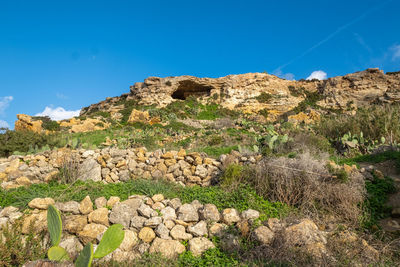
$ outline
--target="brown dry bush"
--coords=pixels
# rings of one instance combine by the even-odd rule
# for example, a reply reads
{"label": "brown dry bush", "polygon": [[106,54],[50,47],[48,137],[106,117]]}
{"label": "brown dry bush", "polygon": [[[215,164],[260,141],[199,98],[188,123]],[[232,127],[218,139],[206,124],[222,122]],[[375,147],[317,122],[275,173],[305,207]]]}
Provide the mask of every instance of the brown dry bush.
{"label": "brown dry bush", "polygon": [[324,161],[317,160],[311,157],[309,153],[303,153],[292,159],[284,157],[274,158],[264,158],[256,167],[255,172],[250,181],[259,194],[273,201],[278,201],[299,208],[302,212],[311,216],[316,217],[322,211],[328,212],[337,216],[349,222],[357,223],[360,217],[362,212],[359,204],[363,202],[365,194],[364,181],[360,175],[353,175],[348,181],[343,182],[336,178],[331,176],[325,165]]}
{"label": "brown dry bush", "polygon": [[59,170],[59,174],[57,176],[57,180],[61,183],[66,184],[70,184],[76,182],[79,178],[79,159],[77,155],[72,153],[70,154],[66,154],[62,159],[62,161],[61,166]]}
{"label": "brown dry bush", "polygon": [[45,258],[47,249],[49,244],[44,237],[43,233],[38,234],[33,232],[33,225],[30,226],[29,233],[28,235],[22,235],[21,230],[22,224],[22,220],[18,220],[12,225],[8,225],[4,227],[0,233],[0,266],[21,266],[28,261]]}

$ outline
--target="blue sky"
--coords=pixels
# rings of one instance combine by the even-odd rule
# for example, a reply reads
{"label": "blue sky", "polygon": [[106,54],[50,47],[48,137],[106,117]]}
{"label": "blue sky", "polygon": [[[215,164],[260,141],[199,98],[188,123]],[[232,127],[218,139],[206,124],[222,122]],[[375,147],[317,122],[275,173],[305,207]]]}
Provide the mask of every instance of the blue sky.
{"label": "blue sky", "polygon": [[286,78],[295,79],[308,78],[313,71],[321,71],[317,77],[321,78],[342,75],[372,67],[378,67],[388,71],[400,71],[400,1],[363,0],[290,1],[234,1],[173,1],[101,1],[62,1],[0,0],[0,126],[8,125],[12,128],[18,112],[33,115],[43,112],[57,118],[74,115],[82,107],[129,91],[129,86],[150,76],[160,76],[193,75],[203,77],[219,77],[231,74],[266,71]]}

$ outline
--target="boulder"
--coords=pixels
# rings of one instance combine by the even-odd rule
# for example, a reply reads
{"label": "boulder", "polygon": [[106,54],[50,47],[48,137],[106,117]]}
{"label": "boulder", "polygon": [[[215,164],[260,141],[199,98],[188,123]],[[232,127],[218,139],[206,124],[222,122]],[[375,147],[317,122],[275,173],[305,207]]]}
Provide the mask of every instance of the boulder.
{"label": "boulder", "polygon": [[55,203],[55,201],[51,198],[36,198],[32,200],[28,203],[28,206],[33,209],[43,209],[43,210],[47,209],[49,205],[54,205]]}
{"label": "boulder", "polygon": [[161,253],[164,257],[169,258],[175,258],[186,250],[184,245],[179,242],[180,241],[172,240],[165,240],[160,238],[156,238],[153,242],[149,250],[150,253]]}
{"label": "boulder", "polygon": [[79,179],[84,181],[91,180],[97,182],[102,180],[101,171],[101,166],[95,159],[89,158],[85,160],[84,160],[82,164],[79,165],[78,170],[78,175]]}
{"label": "boulder", "polygon": [[138,238],[137,233],[133,231],[129,230],[124,230],[125,233],[123,242],[121,244],[119,247],[122,251],[132,251],[133,247],[137,245],[139,241]]}
{"label": "boulder", "polygon": [[273,240],[275,235],[274,234],[268,227],[264,226],[260,226],[254,230],[254,236],[256,240],[265,245],[269,245],[271,244]]}
{"label": "boulder", "polygon": [[195,222],[199,220],[199,216],[197,210],[190,204],[185,204],[178,208],[178,219],[187,222]]}
{"label": "boulder", "polygon": [[109,226],[108,214],[109,212],[107,208],[100,208],[91,212],[88,216],[89,223],[96,223],[101,224],[107,226]]}
{"label": "boulder", "polygon": [[170,233],[171,237],[176,240],[187,240],[192,239],[193,236],[190,234],[186,233],[185,228],[184,226],[180,225],[176,225],[171,229]]}
{"label": "boulder", "polygon": [[200,256],[207,250],[213,248],[215,248],[215,246],[211,241],[204,237],[197,237],[190,240],[189,241],[189,249],[195,257],[196,256]]}
{"label": "boulder", "polygon": [[87,216],[79,215],[70,215],[66,216],[63,222],[64,229],[71,233],[72,234],[82,231],[85,226],[87,225],[88,221]]}
{"label": "boulder", "polygon": [[86,196],[80,203],[79,206],[79,210],[81,213],[85,215],[88,214],[93,211],[93,204],[90,198],[90,196]]}
{"label": "boulder", "polygon": [[217,208],[214,204],[207,204],[202,207],[204,208],[199,210],[201,219],[208,221],[212,221],[217,222],[220,220],[220,214]]}
{"label": "boulder", "polygon": [[147,243],[151,243],[156,236],[152,228],[148,227],[143,227],[140,231],[138,236],[142,241]]}
{"label": "boulder", "polygon": [[222,218],[225,223],[229,225],[236,223],[240,221],[240,217],[239,212],[235,209],[227,208],[229,209],[224,209],[222,212]]}
{"label": "boulder", "polygon": [[192,236],[201,237],[206,236],[208,235],[207,224],[205,221],[201,221],[196,224],[188,227],[188,232],[192,234],[194,235]]}
{"label": "boulder", "polygon": [[70,201],[63,203],[59,202],[55,203],[55,207],[62,212],[69,213],[78,214],[80,213],[79,206],[80,208],[80,204],[78,202],[74,201]]}
{"label": "boulder", "polygon": [[101,224],[90,223],[90,224],[85,225],[82,231],[78,232],[77,234],[80,240],[83,244],[87,244],[88,242],[97,243],[97,240],[100,235],[104,234],[104,233],[107,229],[107,227]]}

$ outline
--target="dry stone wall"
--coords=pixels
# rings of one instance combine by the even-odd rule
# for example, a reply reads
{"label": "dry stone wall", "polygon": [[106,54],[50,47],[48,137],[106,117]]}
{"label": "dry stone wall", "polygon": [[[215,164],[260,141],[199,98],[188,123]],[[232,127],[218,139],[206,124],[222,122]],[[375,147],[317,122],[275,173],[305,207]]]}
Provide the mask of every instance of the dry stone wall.
{"label": "dry stone wall", "polygon": [[[168,258],[174,258],[186,251],[191,251],[194,256],[201,256],[207,249],[215,248],[215,244],[210,240],[215,236],[219,237],[221,247],[225,250],[237,252],[240,248],[239,238],[245,236],[263,246],[272,248],[278,243],[280,250],[290,251],[294,248],[310,255],[317,259],[329,258],[328,239],[337,238],[344,244],[362,248],[361,254],[368,259],[376,259],[380,254],[364,240],[349,232],[341,232],[339,236],[335,229],[320,230],[312,220],[308,219],[297,220],[290,222],[280,220],[276,218],[269,218],[260,225],[258,220],[260,216],[259,211],[250,209],[241,212],[232,208],[220,210],[213,204],[203,204],[196,200],[190,203],[182,203],[179,198],[165,199],[161,193],[152,196],[132,195],[126,200],[122,201],[117,197],[106,198],[102,197],[95,199],[94,204],[88,195],[81,201],[56,202],[51,198],[36,198],[29,202],[29,208],[23,212],[14,207],[10,206],[0,210],[0,229],[13,224],[20,220],[22,225],[21,230],[22,234],[29,234],[32,230],[36,233],[47,231],[47,205],[54,205],[60,210],[63,223],[63,232],[60,244],[69,254],[70,258],[74,259],[88,242],[93,242],[95,250],[102,236],[109,226],[117,223],[123,225],[125,234],[123,243],[113,252],[101,260],[128,261],[141,257],[143,253],[159,253]],[[229,227],[235,227],[240,235],[230,232]],[[48,242],[48,234],[43,241],[43,247]]]}
{"label": "dry stone wall", "polygon": [[5,190],[35,183],[47,182],[54,179],[59,179],[60,170],[67,170],[70,175],[82,180],[102,181],[106,183],[122,182],[137,178],[156,179],[165,179],[186,186],[198,185],[207,186],[220,175],[222,168],[229,163],[252,164],[256,163],[260,156],[244,156],[234,151],[229,155],[223,155],[218,159],[209,158],[206,154],[195,152],[188,153],[184,150],[176,151],[168,151],[158,150],[151,153],[144,148],[126,149],[109,148],[93,150],[71,150],[63,148],[34,155],[20,156],[12,156],[0,160],[0,183]]}

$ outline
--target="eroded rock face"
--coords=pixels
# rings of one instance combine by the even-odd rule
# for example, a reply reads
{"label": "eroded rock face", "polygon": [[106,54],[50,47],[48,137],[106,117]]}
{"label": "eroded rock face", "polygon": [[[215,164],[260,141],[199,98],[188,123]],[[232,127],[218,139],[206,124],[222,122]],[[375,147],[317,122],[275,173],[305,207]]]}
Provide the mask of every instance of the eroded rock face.
{"label": "eroded rock face", "polygon": [[323,107],[335,109],[340,108],[346,108],[346,106],[363,107],[378,101],[386,103],[391,103],[400,101],[400,73],[388,75],[385,75],[382,70],[376,69],[366,69],[368,70],[349,74],[342,76],[334,77],[320,82],[319,87],[325,98],[317,104]]}
{"label": "eroded rock face", "polygon": [[[145,105],[155,105],[159,107],[163,107],[175,101],[183,100],[192,96],[204,101],[211,99],[229,109],[238,109],[250,113],[256,113],[261,110],[268,110],[268,118],[273,119],[295,108],[306,96],[297,89],[302,88],[310,92],[319,92],[323,99],[318,103],[321,107],[332,109],[345,108],[349,105],[360,107],[378,101],[391,103],[400,101],[400,72],[388,75],[377,69],[369,69],[361,72],[331,78],[321,81],[316,80],[310,81],[290,81],[264,73],[251,73],[236,75],[230,75],[219,78],[200,78],[192,76],[182,76],[161,78],[157,77],[150,77],[130,87],[130,93],[115,98],[111,98],[83,109],[81,115],[96,109],[112,111],[116,108],[115,104],[119,101],[125,99],[134,99]],[[261,101],[256,98],[262,94],[270,95],[269,101]],[[289,85],[293,89],[298,90],[299,94],[291,92]],[[313,119],[305,116],[301,119],[306,120]]]}
{"label": "eroded rock face", "polygon": [[17,114],[17,116],[18,120],[15,123],[15,130],[18,131],[32,131],[37,133],[41,133],[43,131],[42,126],[42,121],[39,120],[37,121],[32,120],[32,117],[28,115],[22,114]]}

